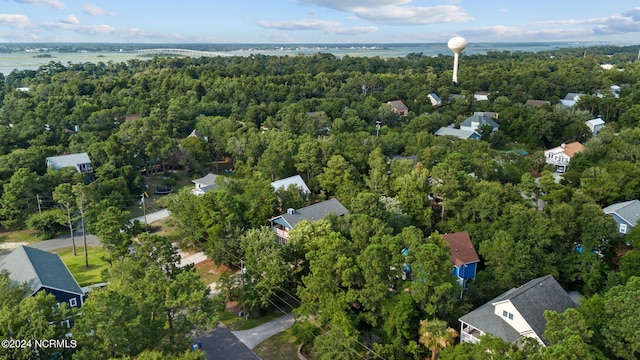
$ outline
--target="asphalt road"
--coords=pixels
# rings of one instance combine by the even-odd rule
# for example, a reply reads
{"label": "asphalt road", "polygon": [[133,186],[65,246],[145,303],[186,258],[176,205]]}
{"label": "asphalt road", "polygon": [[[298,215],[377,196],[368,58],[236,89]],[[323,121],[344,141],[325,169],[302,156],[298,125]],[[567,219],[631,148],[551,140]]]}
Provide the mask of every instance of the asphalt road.
{"label": "asphalt road", "polygon": [[[63,248],[72,246],[72,240],[70,235],[66,235],[66,236],[45,240],[35,243],[28,245],[31,247],[46,251],[51,251]],[[99,240],[96,236],[91,234],[87,234],[87,246],[102,246]],[[82,232],[75,232],[75,240],[76,246],[84,246]]]}

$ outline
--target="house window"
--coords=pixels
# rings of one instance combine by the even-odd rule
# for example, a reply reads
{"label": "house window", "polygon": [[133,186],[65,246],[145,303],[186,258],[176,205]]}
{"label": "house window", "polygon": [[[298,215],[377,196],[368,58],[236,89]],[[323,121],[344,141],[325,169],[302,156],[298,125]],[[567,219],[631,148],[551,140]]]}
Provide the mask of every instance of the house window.
{"label": "house window", "polygon": [[77,300],[74,296],[74,298],[69,299],[69,303],[70,307],[76,307],[77,305]]}
{"label": "house window", "polygon": [[627,233],[627,225],[625,224],[620,224],[619,227],[619,232],[625,234]]}
{"label": "house window", "polygon": [[514,315],[512,313],[508,312],[505,310],[503,310],[503,317],[507,318],[511,320],[513,320],[514,319]]}

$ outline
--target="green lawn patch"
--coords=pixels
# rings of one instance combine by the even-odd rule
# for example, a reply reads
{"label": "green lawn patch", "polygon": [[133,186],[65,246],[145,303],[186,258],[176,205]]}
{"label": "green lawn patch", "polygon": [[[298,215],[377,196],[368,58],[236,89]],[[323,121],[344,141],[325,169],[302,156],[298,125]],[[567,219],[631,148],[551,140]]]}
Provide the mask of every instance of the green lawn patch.
{"label": "green lawn patch", "polygon": [[14,242],[19,243],[23,242],[28,243],[33,243],[41,241],[41,239],[37,237],[37,232],[30,230],[20,230],[18,231],[10,231],[0,232],[0,243],[9,242]]}
{"label": "green lawn patch", "polygon": [[257,345],[253,350],[262,360],[298,360],[297,351],[298,345],[291,329],[288,329],[278,334],[277,334]]}
{"label": "green lawn patch", "polygon": [[271,312],[267,313],[262,316],[255,318],[251,318],[251,317],[247,320],[243,317],[238,316],[238,314],[233,314],[228,311],[224,311],[220,316],[220,320],[228,328],[233,331],[240,330],[247,330],[258,326],[268,322],[279,317],[283,315],[281,312]]}
{"label": "green lawn patch", "polygon": [[102,257],[108,257],[107,251],[101,247],[88,247],[89,266],[88,270],[85,266],[85,258],[84,247],[77,246],[77,255],[73,256],[73,251],[71,247],[62,249],[55,251],[62,259],[80,286],[85,286],[102,282],[101,272],[109,266],[107,262],[100,259]]}

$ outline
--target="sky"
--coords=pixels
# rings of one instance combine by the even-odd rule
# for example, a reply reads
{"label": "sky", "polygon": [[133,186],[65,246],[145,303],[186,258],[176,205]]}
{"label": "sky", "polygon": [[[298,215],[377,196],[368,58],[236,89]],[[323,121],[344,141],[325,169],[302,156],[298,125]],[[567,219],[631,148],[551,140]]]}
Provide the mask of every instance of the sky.
{"label": "sky", "polygon": [[0,0],[0,42],[91,42],[114,43],[433,43],[445,42],[454,35],[464,36],[470,42],[590,41],[635,44],[640,42],[640,3],[636,0],[539,0],[533,1],[511,0],[223,0],[19,0]]}

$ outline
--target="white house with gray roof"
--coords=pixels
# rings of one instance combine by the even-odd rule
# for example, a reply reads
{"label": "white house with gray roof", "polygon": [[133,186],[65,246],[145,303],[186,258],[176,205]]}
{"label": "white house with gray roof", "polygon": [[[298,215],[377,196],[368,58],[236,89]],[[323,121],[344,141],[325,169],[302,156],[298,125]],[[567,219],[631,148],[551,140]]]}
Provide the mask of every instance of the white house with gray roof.
{"label": "white house with gray roof", "polygon": [[5,270],[9,272],[9,277],[14,285],[25,283],[32,290],[31,297],[41,291],[53,294],[59,303],[63,302],[67,302],[70,307],[80,307],[83,303],[84,292],[66,266],[58,255],[49,252],[26,246],[19,246],[10,253],[0,259],[0,270]]}
{"label": "white house with gray roof", "polygon": [[550,310],[560,313],[577,305],[568,294],[550,274],[533,280],[517,288],[513,288],[460,318],[461,325],[460,338],[462,342],[478,343],[482,335],[488,334],[502,339],[510,343],[518,343],[522,337],[533,338],[544,346],[545,342],[542,336],[546,326],[546,321],[543,311]]}
{"label": "white house with gray roof", "polygon": [[191,190],[191,193],[198,196],[204,195],[207,192],[216,190],[217,187],[216,180],[219,176],[215,174],[209,173],[207,175],[201,178],[195,179],[191,181],[195,184],[195,188]]}
{"label": "white house with gray roof", "polygon": [[640,219],[640,201],[636,199],[628,201],[616,203],[608,206],[603,209],[604,213],[613,217],[618,226],[618,230],[620,234],[628,234]]}
{"label": "white house with gray roof", "polygon": [[53,168],[57,170],[67,167],[72,167],[76,169],[79,173],[85,173],[92,172],[91,162],[89,157],[87,153],[76,153],[74,154],[70,154],[57,156],[47,157],[46,162],[47,168]]}
{"label": "white house with gray roof", "polygon": [[280,244],[286,244],[288,240],[289,231],[295,227],[295,225],[304,220],[312,222],[322,219],[329,214],[334,214],[338,216],[345,215],[348,211],[337,199],[333,198],[328,200],[318,203],[296,210],[291,208],[287,210],[287,213],[275,217],[269,220],[272,230],[278,235]]}
{"label": "white house with gray roof", "polygon": [[458,129],[451,127],[442,127],[433,134],[436,136],[452,136],[461,139],[465,140],[467,139],[480,140],[481,136],[473,131]]}
{"label": "white house with gray roof", "polygon": [[497,131],[500,125],[490,117],[485,114],[486,113],[480,112],[476,112],[472,116],[468,118],[460,124],[460,129],[468,131],[477,132],[480,127],[486,125],[491,126],[493,132]]}

